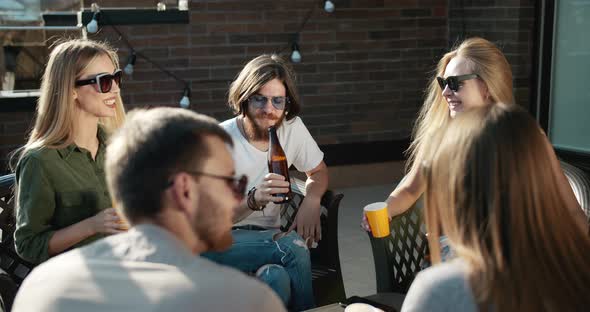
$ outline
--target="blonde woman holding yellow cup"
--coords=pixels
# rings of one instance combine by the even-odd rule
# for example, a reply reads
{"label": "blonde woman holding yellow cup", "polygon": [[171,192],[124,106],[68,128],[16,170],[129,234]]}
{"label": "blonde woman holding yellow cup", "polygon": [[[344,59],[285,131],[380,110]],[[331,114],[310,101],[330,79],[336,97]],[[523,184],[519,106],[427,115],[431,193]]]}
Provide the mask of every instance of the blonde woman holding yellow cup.
{"label": "blonde woman holding yellow cup", "polygon": [[[412,136],[413,140],[407,152],[408,156],[407,167],[409,169],[406,175],[389,196],[387,200],[389,214],[391,218],[402,214],[410,208],[425,191],[425,185],[418,171],[426,150],[432,145],[435,135],[447,128],[454,118],[465,110],[475,107],[490,106],[497,102],[512,104],[514,100],[512,88],[512,73],[510,65],[503,54],[494,43],[482,38],[475,37],[467,39],[454,49],[443,56],[438,63],[435,73],[427,86],[425,100],[416,121]],[[361,224],[365,230],[370,231],[364,217]]]}

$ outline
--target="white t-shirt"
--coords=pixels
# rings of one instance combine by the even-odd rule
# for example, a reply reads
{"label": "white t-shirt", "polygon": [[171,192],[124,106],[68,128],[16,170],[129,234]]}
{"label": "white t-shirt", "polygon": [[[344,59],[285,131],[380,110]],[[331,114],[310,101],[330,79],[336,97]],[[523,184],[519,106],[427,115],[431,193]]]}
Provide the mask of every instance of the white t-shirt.
{"label": "white t-shirt", "polygon": [[[323,159],[324,155],[311,135],[299,117],[296,117],[289,121],[285,120],[277,130],[277,134],[282,147],[285,152],[289,166],[293,165],[301,172],[306,172],[311,170],[318,166]],[[267,151],[261,151],[249,143],[247,139],[242,134],[237,124],[237,118],[232,118],[221,123],[221,126],[229,133],[233,140],[234,145],[233,154],[237,176],[244,174],[248,177],[248,190],[253,187],[259,185],[263,180],[265,175],[268,174]],[[263,211],[256,211],[235,225],[242,225],[250,224],[268,228],[278,228],[280,225],[280,205],[269,203]]]}

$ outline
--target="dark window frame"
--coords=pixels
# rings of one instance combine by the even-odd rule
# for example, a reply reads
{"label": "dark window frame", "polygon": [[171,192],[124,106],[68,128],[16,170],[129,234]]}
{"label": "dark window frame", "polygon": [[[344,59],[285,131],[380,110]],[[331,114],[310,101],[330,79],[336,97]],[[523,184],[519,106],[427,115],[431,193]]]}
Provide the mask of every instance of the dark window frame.
{"label": "dark window frame", "polygon": [[[552,74],[551,69],[553,60],[554,30],[556,0],[543,0],[536,3],[536,22],[537,36],[534,42],[535,53],[533,63],[533,70],[532,77],[536,77],[536,81],[534,82],[535,90],[531,90],[531,98],[529,110],[537,119],[544,132],[549,133],[549,124],[552,105],[551,100],[551,90]],[[586,153],[576,152],[555,148],[557,155],[562,159],[585,170],[590,173],[590,153]]]}

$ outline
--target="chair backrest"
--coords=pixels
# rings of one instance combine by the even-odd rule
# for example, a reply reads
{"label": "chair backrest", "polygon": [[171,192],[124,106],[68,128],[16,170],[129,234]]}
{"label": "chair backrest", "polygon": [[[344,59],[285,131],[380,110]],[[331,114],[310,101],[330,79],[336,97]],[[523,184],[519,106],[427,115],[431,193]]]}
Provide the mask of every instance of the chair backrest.
{"label": "chair backrest", "polygon": [[[420,270],[425,256],[429,253],[423,214],[422,199],[403,214],[394,218],[391,223],[391,235],[384,238],[374,238],[369,234],[373,252],[377,279],[377,293],[392,292],[406,293],[415,277]],[[561,165],[577,199],[590,221],[590,176],[583,170],[570,164],[561,161]]]}
{"label": "chair backrest", "polygon": [[4,271],[19,285],[26,276],[35,265],[19,257],[15,250],[13,234],[15,229],[14,204],[13,190],[15,179],[15,174],[0,176],[0,207],[2,210],[0,213],[0,228],[1,232],[0,249],[0,268]]}
{"label": "chair backrest", "polygon": [[[318,243],[318,247],[310,249],[310,256],[312,264],[313,285],[316,302],[318,306],[341,301],[345,299],[345,294],[339,258],[338,241],[338,217],[339,205],[344,195],[327,190],[321,198],[321,213],[320,220],[322,231],[322,238]],[[305,182],[295,178],[291,178],[292,200],[281,208],[281,230],[286,231],[292,224],[299,208],[305,196]]]}
{"label": "chair backrest", "polygon": [[[369,233],[375,264],[378,293],[387,292],[407,293],[410,286],[416,275],[421,269],[421,265],[425,256],[429,253],[423,214],[422,199],[403,214],[394,218],[391,223],[391,235],[384,238],[375,238]],[[561,165],[568,180],[581,207],[587,215],[590,223],[590,176],[582,169],[561,161]]]}
{"label": "chair backrest", "polygon": [[425,255],[428,254],[428,245],[424,221],[422,213],[422,201],[421,199],[406,212],[392,219],[390,226],[392,232],[389,236],[382,238],[375,238],[369,233],[374,258],[378,293],[388,292],[407,293],[410,286],[416,275],[421,269],[421,265],[424,260]]}
{"label": "chair backrest", "polygon": [[2,273],[0,276],[0,295],[6,311],[10,311],[15,296],[19,286],[30,271],[35,266],[19,257],[15,250],[13,236],[15,227],[13,190],[15,178],[14,174],[8,175],[0,176],[0,228],[1,232],[0,245],[0,266]]}
{"label": "chair backrest", "polygon": [[568,179],[574,193],[581,207],[584,211],[590,224],[590,176],[583,170],[565,162],[561,160],[561,166],[565,174]]}

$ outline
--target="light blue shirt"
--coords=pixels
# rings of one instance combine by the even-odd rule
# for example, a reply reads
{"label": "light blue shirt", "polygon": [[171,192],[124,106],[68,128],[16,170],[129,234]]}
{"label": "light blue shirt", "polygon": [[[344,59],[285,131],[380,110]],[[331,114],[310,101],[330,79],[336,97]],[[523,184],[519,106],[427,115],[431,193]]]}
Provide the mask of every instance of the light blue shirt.
{"label": "light blue shirt", "polygon": [[465,262],[460,259],[455,259],[448,262],[442,263],[426,269],[418,274],[416,278],[413,282],[407,294],[402,307],[402,312],[425,311],[474,312],[478,311],[477,305],[467,278],[467,266]]}
{"label": "light blue shirt", "polygon": [[135,227],[124,233],[108,237],[82,248],[71,251],[55,257],[35,268],[25,280],[14,302],[13,311],[164,311],[285,311],[280,299],[266,285],[236,270],[219,265],[199,256],[195,256],[178,240],[172,234],[159,226],[144,224]]}

